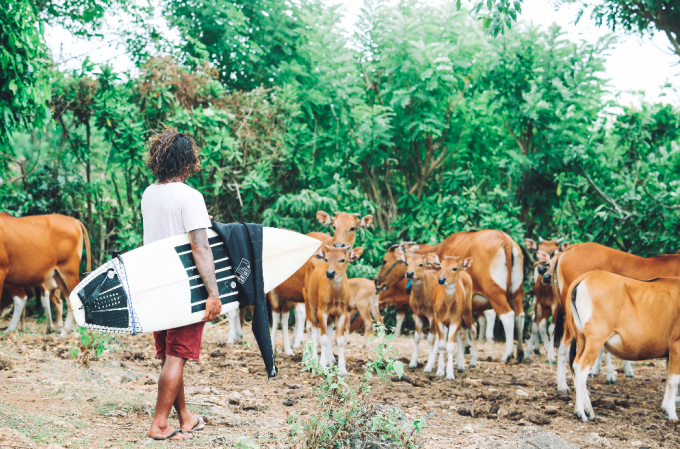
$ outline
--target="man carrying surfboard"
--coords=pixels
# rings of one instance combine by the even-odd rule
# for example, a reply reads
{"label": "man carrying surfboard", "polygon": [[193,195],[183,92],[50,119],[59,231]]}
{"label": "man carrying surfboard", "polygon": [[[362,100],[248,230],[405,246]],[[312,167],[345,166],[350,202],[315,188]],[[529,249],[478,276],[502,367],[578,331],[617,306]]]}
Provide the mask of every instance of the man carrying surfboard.
{"label": "man carrying surfboard", "polygon": [[[158,358],[163,361],[158,383],[158,392],[154,418],[148,436],[158,440],[170,439],[175,440],[192,438],[191,431],[201,430],[206,425],[202,418],[188,411],[185,400],[183,370],[186,360],[199,360],[204,323],[215,319],[222,309],[216,278],[213,257],[208,240],[207,229],[212,226],[202,194],[185,184],[186,179],[201,168],[197,148],[192,138],[176,131],[167,131],[151,138],[147,164],[157,182],[149,186],[143,194],[141,205],[143,220],[144,245],[185,233],[189,235],[193,257],[208,294],[205,315],[201,322],[178,328],[153,333]],[[173,405],[179,418],[180,429],[175,429],[168,424],[168,418]]]}

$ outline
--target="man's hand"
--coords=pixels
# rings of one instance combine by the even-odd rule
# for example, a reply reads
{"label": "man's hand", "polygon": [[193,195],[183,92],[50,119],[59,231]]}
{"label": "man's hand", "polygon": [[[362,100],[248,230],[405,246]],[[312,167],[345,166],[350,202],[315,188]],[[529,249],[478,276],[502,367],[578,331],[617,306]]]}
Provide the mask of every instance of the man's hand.
{"label": "man's hand", "polygon": [[206,313],[202,321],[212,321],[220,314],[222,304],[219,298],[219,293],[216,280],[214,262],[207,235],[206,229],[199,229],[189,232],[189,234],[192,252],[197,269],[202,279],[209,296],[206,302]]}
{"label": "man's hand", "polygon": [[209,296],[206,302],[206,312],[204,318],[201,320],[204,322],[209,322],[214,320],[220,313],[222,306],[222,304],[219,297],[213,296]]}

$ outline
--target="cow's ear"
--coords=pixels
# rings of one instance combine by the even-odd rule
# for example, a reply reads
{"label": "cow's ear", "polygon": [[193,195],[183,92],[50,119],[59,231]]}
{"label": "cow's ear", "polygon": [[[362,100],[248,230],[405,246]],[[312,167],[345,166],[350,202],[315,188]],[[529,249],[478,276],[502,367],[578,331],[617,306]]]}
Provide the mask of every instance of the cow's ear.
{"label": "cow's ear", "polygon": [[537,254],[537,257],[539,261],[540,262],[549,264],[550,262],[550,256],[547,252],[540,250],[539,250]]}
{"label": "cow's ear", "polygon": [[462,269],[462,270],[466,270],[470,268],[474,260],[473,256],[468,258],[466,258],[463,264]]}
{"label": "cow's ear", "polygon": [[524,242],[525,244],[526,249],[529,251],[536,251],[538,250],[538,246],[536,242],[533,240],[529,238],[525,238]]}
{"label": "cow's ear", "polygon": [[359,227],[362,229],[366,229],[367,228],[372,224],[373,220],[373,216],[371,215],[366,215],[361,219]]}
{"label": "cow's ear", "polygon": [[432,252],[427,254],[427,262],[436,267],[440,267],[441,262],[439,258],[437,253]]}
{"label": "cow's ear", "polygon": [[322,249],[322,247],[320,247],[315,253],[313,257],[317,259],[321,259],[322,260],[325,258],[324,253]]}
{"label": "cow's ear", "polygon": [[363,248],[361,247],[357,247],[351,250],[350,259],[351,261],[355,261],[360,258],[360,257],[363,252]]}
{"label": "cow's ear", "polygon": [[398,263],[403,264],[407,264],[405,255],[404,251],[400,248],[398,248],[395,252],[395,258]]}
{"label": "cow's ear", "polygon": [[395,251],[395,250],[400,247],[398,246],[400,245],[396,244],[390,247],[388,251],[391,252]]}
{"label": "cow's ear", "polygon": [[563,242],[560,246],[560,251],[564,251],[565,250],[570,246],[570,243],[568,242]]}
{"label": "cow's ear", "polygon": [[329,227],[327,226],[331,226],[333,222],[333,218],[327,213],[323,211],[317,211],[316,216],[317,220],[323,225]]}

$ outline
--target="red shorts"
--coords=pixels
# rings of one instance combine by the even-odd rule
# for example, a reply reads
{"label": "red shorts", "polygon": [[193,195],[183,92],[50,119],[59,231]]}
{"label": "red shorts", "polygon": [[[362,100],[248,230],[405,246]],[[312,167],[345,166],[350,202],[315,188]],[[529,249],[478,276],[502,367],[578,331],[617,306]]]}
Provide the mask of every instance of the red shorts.
{"label": "red shorts", "polygon": [[163,359],[168,355],[186,359],[199,360],[204,325],[204,321],[193,324],[168,330],[154,332],[155,345],[156,349],[156,358]]}

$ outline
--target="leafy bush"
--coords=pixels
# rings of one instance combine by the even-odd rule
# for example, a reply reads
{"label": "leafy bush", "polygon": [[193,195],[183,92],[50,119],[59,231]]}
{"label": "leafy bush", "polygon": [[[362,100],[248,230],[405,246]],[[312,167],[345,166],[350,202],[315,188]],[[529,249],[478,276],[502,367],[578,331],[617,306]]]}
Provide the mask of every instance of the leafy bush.
{"label": "leafy bush", "polygon": [[394,337],[393,333],[388,335],[384,326],[379,325],[376,334],[371,340],[378,340],[378,347],[372,350],[372,356],[358,382],[354,383],[341,376],[336,366],[322,367],[313,352],[315,350],[311,342],[306,345],[303,358],[304,370],[320,375],[322,379],[321,384],[315,388],[318,393],[317,409],[306,421],[291,415],[288,422],[292,425],[291,438],[293,447],[302,449],[348,447],[352,446],[351,441],[358,439],[390,443],[399,448],[419,448],[418,436],[422,426],[422,421],[405,422],[405,416],[395,407],[385,406],[372,402],[370,381],[376,376],[381,380],[390,382],[390,375],[403,376],[405,364],[396,359],[396,353],[389,343]]}
{"label": "leafy bush", "polygon": [[71,349],[70,352],[72,358],[77,359],[77,362],[84,367],[88,367],[91,360],[97,361],[103,354],[107,347],[108,343],[111,339],[111,335],[88,330],[81,327],[79,330],[79,344],[74,344]]}

